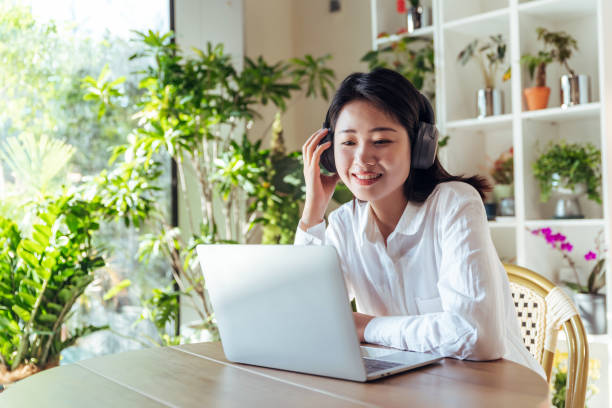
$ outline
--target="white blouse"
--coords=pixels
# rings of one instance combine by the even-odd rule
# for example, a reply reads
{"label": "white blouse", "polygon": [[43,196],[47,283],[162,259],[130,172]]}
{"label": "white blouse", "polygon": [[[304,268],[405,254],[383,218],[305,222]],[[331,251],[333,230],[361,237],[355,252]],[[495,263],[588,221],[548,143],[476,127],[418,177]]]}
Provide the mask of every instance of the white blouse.
{"label": "white blouse", "polygon": [[350,298],[355,297],[358,311],[375,317],[366,326],[364,335],[366,342],[407,350],[437,353],[444,356],[472,360],[489,360],[503,358],[525,365],[545,377],[543,369],[524,346],[506,274],[492,242],[482,200],[474,188],[465,182],[448,182],[439,184],[423,204],[408,203],[395,229],[388,237],[386,247],[367,202],[347,203],[331,213],[327,230],[323,221],[306,232],[298,228],[295,240],[295,245],[333,245],[337,250]]}

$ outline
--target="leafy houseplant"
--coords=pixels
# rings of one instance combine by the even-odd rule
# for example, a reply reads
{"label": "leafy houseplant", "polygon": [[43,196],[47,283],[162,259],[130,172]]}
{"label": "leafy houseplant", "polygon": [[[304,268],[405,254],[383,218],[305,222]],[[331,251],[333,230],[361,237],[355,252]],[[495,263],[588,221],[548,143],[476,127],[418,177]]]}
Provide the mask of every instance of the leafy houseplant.
{"label": "leafy houseplant", "polygon": [[562,141],[550,145],[547,151],[540,155],[533,165],[534,177],[539,183],[541,191],[540,197],[542,202],[547,201],[550,197],[555,182],[560,183],[561,187],[574,190],[579,184],[584,184],[589,199],[601,204],[600,190],[601,178],[601,155],[600,150],[590,144],[580,144],[576,143],[570,144]]}
{"label": "leafy houseplant", "polygon": [[[483,117],[502,113],[501,98],[501,91],[495,89],[497,75],[500,67],[504,62],[507,48],[504,40],[501,34],[490,36],[488,41],[479,46],[479,40],[476,39],[471,42],[458,54],[457,58],[460,63],[465,66],[469,61],[473,59],[477,61],[481,71],[484,81],[485,89],[478,90],[478,99],[479,117]],[[505,74],[503,80],[509,77]]]}
{"label": "leafy houseplant", "polygon": [[471,59],[475,59],[478,63],[484,80],[485,88],[495,88],[496,79],[500,66],[504,63],[506,52],[506,44],[501,34],[489,37],[489,41],[479,46],[479,40],[476,39],[469,43],[458,55],[458,60],[462,65],[466,65]]}
{"label": "leafy houseplant", "polygon": [[[299,220],[297,211],[302,181],[294,175],[294,169],[299,167],[299,154],[284,154],[281,149],[262,149],[261,140],[252,142],[248,136],[252,121],[261,118],[256,109],[271,102],[283,113],[293,93],[300,91],[311,97],[327,96],[332,86],[333,71],[324,66],[331,56],[316,58],[310,56],[270,65],[262,58],[244,60],[244,69],[239,73],[229,56],[224,53],[222,45],[208,44],[205,50],[195,50],[195,57],[186,58],[172,41],[172,33],[162,34],[151,32],[137,34],[145,47],[145,51],[133,57],[151,57],[153,62],[145,71],[140,85],[144,90],[136,125],[130,136],[128,144],[116,150],[117,167],[109,177],[143,185],[155,184],[157,178],[137,173],[133,169],[146,169],[160,164],[160,157],[171,156],[177,163],[179,191],[185,198],[185,224],[180,228],[171,227],[162,216],[149,216],[147,222],[149,234],[143,235],[140,250],[141,260],[162,253],[171,263],[173,276],[185,300],[192,303],[200,319],[192,326],[216,336],[213,314],[195,252],[195,245],[202,243],[252,242],[258,222],[277,231],[265,233],[269,242],[290,242]],[[188,197],[196,191],[200,202],[194,207]],[[281,210],[289,201],[295,208],[283,214]],[[173,313],[160,314],[172,319]],[[196,174],[190,181],[188,171]],[[109,103],[100,97],[99,104]],[[93,89],[92,95],[100,94]],[[137,197],[130,202],[138,203]]]}
{"label": "leafy houseplant", "polygon": [[563,283],[575,292],[574,299],[586,329],[589,333],[598,334],[605,333],[606,321],[606,315],[605,296],[598,293],[605,285],[605,257],[602,255],[607,251],[602,246],[601,231],[595,240],[595,249],[587,252],[584,256],[585,261],[590,262],[594,262],[585,284],[582,283],[576,262],[569,255],[575,247],[568,241],[566,236],[560,233],[555,233],[549,228],[540,228],[542,229],[531,230],[532,234],[543,237],[552,248],[560,253],[572,272],[575,278],[574,282],[563,280]]}
{"label": "leafy houseplant", "polygon": [[514,173],[513,172],[513,148],[511,147],[510,149],[502,153],[493,163],[493,165],[490,171],[490,174],[496,184],[503,185],[512,185]]}
{"label": "leafy houseplant", "polygon": [[524,89],[528,110],[547,108],[550,92],[550,88],[546,86],[546,66],[554,61],[558,62],[565,67],[572,76],[575,76],[574,72],[567,63],[572,54],[572,48],[577,50],[577,43],[575,39],[565,32],[551,32],[541,26],[536,29],[537,35],[537,39],[543,41],[545,49],[540,51],[536,54],[524,54],[521,58],[521,63],[527,66],[530,77],[533,81],[534,75],[536,80],[535,87]]}
{"label": "leafy houseplant", "polygon": [[557,62],[567,69],[568,73],[573,76],[576,75],[575,71],[569,66],[567,61],[571,58],[573,51],[578,51],[577,41],[570,35],[563,31],[552,32],[542,27],[537,28],[538,39],[543,41],[547,45],[551,46],[550,51],[545,52],[552,60]]}
{"label": "leafy houseplant", "polygon": [[[398,41],[394,42],[390,45],[376,50],[372,50],[368,52],[361,58],[361,62],[366,62],[370,70],[380,67],[388,68],[395,70],[411,81],[418,90],[422,92],[431,100],[435,97],[435,87],[433,83],[435,70],[433,44],[430,39],[419,37],[403,37]],[[379,38],[387,36],[387,33],[380,33]]]}
{"label": "leafy houseplant", "polygon": [[551,57],[567,70],[568,74],[561,76],[561,106],[566,107],[582,103],[589,102],[590,95],[589,84],[589,79],[587,75],[579,75],[569,66],[568,61],[571,57],[574,51],[578,50],[577,41],[570,35],[563,31],[555,32],[551,32],[543,28],[538,28],[538,38],[541,38],[545,44],[549,44],[552,48],[550,52]]}
{"label": "leafy houseplant", "polygon": [[71,308],[93,279],[93,272],[105,265],[105,261],[92,245],[92,236],[99,226],[99,221],[106,211],[99,200],[85,201],[72,194],[66,194],[58,198],[45,202],[36,208],[34,221],[30,230],[20,230],[16,223],[0,216],[0,368],[0,383],[11,382],[27,375],[58,363],[60,352],[75,343],[78,338],[105,328],[92,326],[82,327],[68,334],[63,326],[71,314]]}
{"label": "leafy houseplant", "polygon": [[500,207],[500,214],[503,216],[514,216],[513,183],[514,174],[513,157],[513,150],[512,146],[509,150],[505,151],[494,161],[490,170],[490,175],[494,182],[493,192],[496,200]]}

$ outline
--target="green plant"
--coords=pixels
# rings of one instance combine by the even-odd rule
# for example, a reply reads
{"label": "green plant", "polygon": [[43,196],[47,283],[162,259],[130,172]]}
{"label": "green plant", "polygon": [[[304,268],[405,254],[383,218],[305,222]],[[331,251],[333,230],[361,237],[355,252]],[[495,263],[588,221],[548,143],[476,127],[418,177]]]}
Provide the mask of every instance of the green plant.
{"label": "green plant", "polygon": [[549,52],[543,51],[539,51],[537,55],[525,54],[521,57],[521,63],[527,66],[530,77],[533,80],[535,72],[536,80],[535,87],[546,87],[546,66],[553,61],[551,56]]}
{"label": "green plant", "polygon": [[173,288],[169,287],[163,290],[156,288],[152,290],[152,295],[142,301],[143,311],[139,320],[135,323],[146,320],[151,321],[156,329],[161,342],[159,342],[155,339],[147,337],[150,343],[156,346],[163,346],[178,345],[182,342],[180,335],[170,335],[167,331],[171,331],[175,328],[174,326],[179,319],[179,299],[181,292],[173,290]]}
{"label": "green plant", "polygon": [[512,147],[507,151],[503,152],[493,163],[492,167],[490,170],[490,174],[496,184],[509,185],[513,183],[514,170],[513,163],[513,149]]}
{"label": "green plant", "polygon": [[[130,135],[129,143],[116,149],[113,160],[117,161],[115,170],[103,177],[98,177],[101,192],[107,190],[109,182],[141,187],[144,193],[152,193],[149,201],[140,200],[138,191],[131,189],[135,195],[126,201],[125,216],[136,214],[129,208],[144,203],[148,206],[138,212],[150,214],[147,219],[148,234],[144,235],[140,251],[141,260],[161,253],[170,261],[174,278],[185,298],[193,304],[203,327],[215,334],[213,314],[194,249],[198,243],[247,242],[253,239],[256,223],[281,229],[280,233],[268,234],[267,239],[284,242],[291,240],[299,219],[298,209],[302,179],[293,175],[299,167],[299,153],[286,154],[262,148],[260,140],[252,142],[248,136],[252,121],[262,118],[256,110],[271,102],[282,113],[295,92],[301,92],[310,97],[328,96],[332,84],[333,72],[325,66],[330,56],[315,58],[311,56],[270,65],[262,58],[244,60],[244,68],[240,73],[221,45],[208,44],[205,50],[195,50],[195,57],[186,58],[172,41],[172,33],[161,34],[150,31],[137,34],[145,50],[132,58],[147,57],[154,61],[144,71],[140,85],[144,90],[139,111],[136,115],[137,125]],[[170,226],[155,205],[155,193],[149,187],[157,183],[157,174],[146,174],[147,169],[155,169],[166,154],[177,162],[180,193],[185,197],[185,223],[181,229]],[[113,95],[107,90],[110,100],[98,97],[104,93],[95,89],[100,85],[89,80],[88,85],[92,91],[90,98],[108,106],[107,112],[112,110]],[[200,201],[195,206],[189,197],[195,193]],[[282,214],[285,204],[292,210]],[[190,181],[187,172],[195,175]],[[296,190],[289,193],[285,189]]]}
{"label": "green plant", "polygon": [[[29,6],[13,1],[0,1],[0,58],[3,62],[0,67],[0,88],[4,97],[0,102],[0,214],[14,221],[26,234],[31,225],[31,202],[50,195],[54,197],[63,184],[71,190],[89,177],[95,176],[106,167],[114,146],[123,142],[135,123],[132,118],[143,90],[137,89],[139,75],[129,75],[124,83],[112,83],[111,76],[120,76],[142,69],[143,62],[126,60],[140,45],[124,40],[114,33],[105,33],[103,39],[79,29],[72,23],[64,24],[44,23],[33,16]],[[92,316],[98,321],[102,313],[110,321],[124,321],[128,316],[126,303],[138,302],[138,290],[149,294],[150,288],[165,286],[169,283],[168,264],[164,259],[154,259],[147,265],[138,262],[133,248],[137,238],[137,229],[112,222],[103,222],[95,235],[94,246],[110,254],[107,265],[95,272],[96,278],[89,291],[80,297],[66,326],[71,330],[86,324]],[[112,207],[115,203],[129,225],[133,214],[128,214],[126,204],[146,211],[147,201],[131,201],[144,185],[136,185],[133,189],[115,178],[109,191],[102,193],[104,198]],[[100,299],[98,289],[105,289],[128,277],[134,282],[129,291],[123,290],[119,298],[109,303]],[[104,353],[119,351],[125,343],[103,340],[103,347],[92,350],[93,342],[86,340],[76,345],[81,349]],[[84,100],[84,95],[92,91],[91,84],[81,79],[88,75],[101,91],[100,95],[111,106],[115,103],[117,109],[98,110],[107,106],[97,103],[98,99]],[[155,196],[155,204],[168,212],[169,194]],[[165,187],[169,185],[170,171],[165,171],[158,182]],[[152,169],[134,168],[136,172],[148,173]],[[121,90],[121,96],[109,94],[112,89]],[[100,333],[98,338],[112,337],[110,332]],[[169,159],[161,157],[164,167],[169,166]],[[100,194],[101,190],[91,191],[91,197]],[[70,351],[65,354],[69,359],[76,354]],[[148,198],[140,190],[137,196]]]}
{"label": "green plant", "polygon": [[546,86],[546,66],[550,63],[556,60],[567,69],[570,74],[574,76],[574,71],[568,66],[567,61],[572,55],[572,48],[577,50],[577,43],[575,39],[568,34],[562,31],[558,32],[551,32],[542,27],[536,29],[537,35],[537,39],[543,41],[545,49],[540,51],[536,54],[524,54],[521,58],[521,63],[527,66],[531,79],[533,79],[535,72],[537,88]]}
{"label": "green plant", "polygon": [[438,149],[440,149],[447,146],[450,140],[450,135],[444,135],[438,142]]}
{"label": "green plant", "polygon": [[292,244],[300,217],[300,204],[305,198],[305,185],[303,177],[303,165],[300,151],[286,154],[283,138],[283,131],[279,113],[277,113],[273,128],[270,155],[270,181],[264,181],[265,195],[258,203],[261,217],[255,221],[262,224],[263,231],[262,244]]}
{"label": "green plant", "polygon": [[410,80],[417,89],[426,94],[431,99],[434,95],[434,91],[431,83],[435,73],[433,43],[430,39],[419,37],[404,37],[390,45],[383,48],[367,52],[361,59],[362,62],[366,62],[370,70],[381,67],[387,68],[395,70]]}
{"label": "green plant", "polygon": [[32,206],[32,226],[27,230],[20,230],[16,223],[4,217],[0,217],[0,356],[2,364],[14,370],[24,364],[32,364],[43,369],[48,363],[58,361],[60,352],[81,337],[107,327],[84,326],[66,336],[62,336],[62,326],[70,318],[72,306],[93,279],[93,272],[105,265],[105,261],[92,244],[92,236],[99,227],[100,219],[106,212],[99,200],[86,201],[73,194],[68,193]]}
{"label": "green plant", "polygon": [[573,52],[578,50],[577,41],[570,35],[564,31],[552,32],[542,27],[537,28],[538,39],[543,41],[545,45],[548,45],[552,48],[547,52],[551,59],[557,62],[566,68],[570,75],[575,76],[574,70],[569,66],[567,62],[571,57]]}
{"label": "green plant", "polygon": [[15,184],[20,195],[25,193],[25,197],[31,197],[36,194],[44,195],[58,188],[58,176],[65,172],[68,163],[74,154],[76,149],[72,146],[43,134],[38,138],[29,132],[18,136],[7,138],[0,146],[0,158],[10,169],[15,180]]}
{"label": "green plant", "polygon": [[[471,59],[475,59],[478,63],[483,76],[486,88],[495,88],[495,81],[500,65],[504,63],[506,52],[506,44],[501,34],[493,36],[489,36],[489,41],[480,46],[478,39],[473,40],[459,53],[457,59],[462,65],[466,65]],[[504,74],[504,78],[508,77]]]}
{"label": "green plant", "polygon": [[553,181],[557,178],[568,188],[573,189],[577,184],[585,183],[589,199],[601,204],[600,190],[601,180],[601,151],[590,144],[568,143],[562,141],[558,143],[551,143],[548,148],[533,164],[534,177],[539,183],[541,191],[540,197],[543,202],[548,200],[552,191]]}

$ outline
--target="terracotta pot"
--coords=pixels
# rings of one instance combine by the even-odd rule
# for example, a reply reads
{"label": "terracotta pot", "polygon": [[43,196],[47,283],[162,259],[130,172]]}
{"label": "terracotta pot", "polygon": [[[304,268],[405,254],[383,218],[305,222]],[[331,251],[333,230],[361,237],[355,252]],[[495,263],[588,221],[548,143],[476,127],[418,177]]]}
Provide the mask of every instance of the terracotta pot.
{"label": "terracotta pot", "polygon": [[55,367],[59,366],[59,359],[55,359],[55,360],[48,362],[46,366],[42,369],[34,364],[24,364],[20,365],[17,369],[10,371],[8,369],[5,365],[0,365],[0,384],[9,384],[23,379],[44,370]]}
{"label": "terracotta pot", "polygon": [[528,110],[544,109],[547,107],[550,94],[550,87],[532,87],[524,89],[524,93]]}

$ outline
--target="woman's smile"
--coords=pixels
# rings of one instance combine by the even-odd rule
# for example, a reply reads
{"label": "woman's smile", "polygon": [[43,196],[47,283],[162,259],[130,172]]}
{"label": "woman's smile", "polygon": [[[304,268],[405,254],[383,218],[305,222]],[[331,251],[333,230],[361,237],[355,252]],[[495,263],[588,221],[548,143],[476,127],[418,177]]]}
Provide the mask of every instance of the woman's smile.
{"label": "woman's smile", "polygon": [[358,173],[353,173],[351,174],[356,183],[363,186],[371,185],[375,183],[380,180],[383,175],[382,173],[368,172],[360,172]]}

